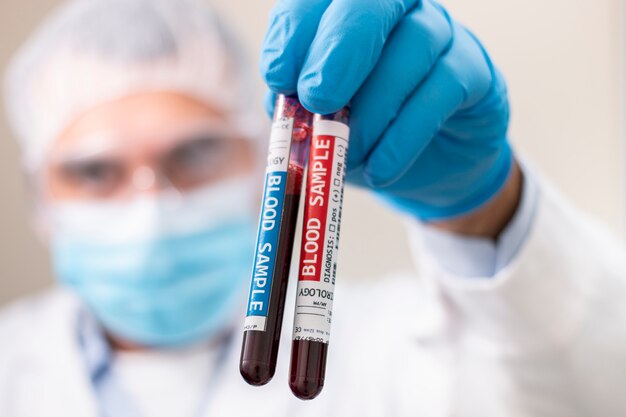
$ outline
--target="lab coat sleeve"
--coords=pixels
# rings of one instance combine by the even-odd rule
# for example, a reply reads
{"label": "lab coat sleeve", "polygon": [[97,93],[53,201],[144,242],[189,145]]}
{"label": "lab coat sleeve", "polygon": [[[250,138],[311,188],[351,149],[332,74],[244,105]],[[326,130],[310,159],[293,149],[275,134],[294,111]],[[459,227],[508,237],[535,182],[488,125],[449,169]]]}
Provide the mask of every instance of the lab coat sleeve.
{"label": "lab coat sleeve", "polygon": [[520,201],[517,211],[505,229],[496,240],[490,238],[469,236],[463,236],[424,225],[420,229],[423,245],[441,268],[459,276],[482,278],[494,276],[509,264],[515,257],[524,243],[533,224],[536,211],[539,191],[534,177],[527,175],[523,183]]}
{"label": "lab coat sleeve", "polygon": [[[419,266],[425,279],[435,288],[436,301],[445,312],[447,322],[445,336],[441,342],[454,353],[454,400],[460,416],[497,416],[626,416],[626,396],[623,392],[626,379],[626,249],[606,228],[576,209],[545,183],[537,181],[539,190],[535,214],[525,239],[514,258],[494,275],[483,279],[458,275],[443,267],[429,251],[417,229],[412,235]],[[458,256],[452,250],[448,256]]]}

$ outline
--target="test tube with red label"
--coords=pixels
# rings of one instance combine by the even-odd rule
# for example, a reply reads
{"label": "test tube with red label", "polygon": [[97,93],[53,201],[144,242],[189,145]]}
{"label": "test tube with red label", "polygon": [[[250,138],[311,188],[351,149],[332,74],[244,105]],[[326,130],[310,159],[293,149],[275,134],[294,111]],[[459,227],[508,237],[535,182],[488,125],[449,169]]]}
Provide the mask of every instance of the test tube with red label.
{"label": "test tube with red label", "polygon": [[263,385],[270,381],[275,372],[286,294],[304,173],[310,143],[313,115],[301,106],[296,97],[278,95],[276,102],[271,134],[260,220],[247,311],[244,326],[244,335],[240,363],[240,371],[245,380],[252,385]]}
{"label": "test tube with red label", "polygon": [[303,399],[313,399],[321,392],[324,382],[331,323],[342,209],[344,186],[349,138],[349,109],[345,108],[331,115],[318,115],[314,116],[313,133],[309,156],[298,280],[290,370],[290,388],[297,397]]}

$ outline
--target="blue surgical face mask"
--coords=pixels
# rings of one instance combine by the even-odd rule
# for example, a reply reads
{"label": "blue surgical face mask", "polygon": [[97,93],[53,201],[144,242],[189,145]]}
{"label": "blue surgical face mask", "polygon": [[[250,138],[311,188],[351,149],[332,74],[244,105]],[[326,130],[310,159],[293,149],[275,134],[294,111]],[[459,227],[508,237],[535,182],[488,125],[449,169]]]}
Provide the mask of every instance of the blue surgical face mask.
{"label": "blue surgical face mask", "polygon": [[254,241],[254,196],[251,180],[237,180],[182,195],[172,191],[158,197],[142,197],[126,203],[60,204],[52,208],[52,252],[58,279],[78,294],[108,332],[125,340],[147,346],[178,346],[205,340],[229,327],[243,307]]}

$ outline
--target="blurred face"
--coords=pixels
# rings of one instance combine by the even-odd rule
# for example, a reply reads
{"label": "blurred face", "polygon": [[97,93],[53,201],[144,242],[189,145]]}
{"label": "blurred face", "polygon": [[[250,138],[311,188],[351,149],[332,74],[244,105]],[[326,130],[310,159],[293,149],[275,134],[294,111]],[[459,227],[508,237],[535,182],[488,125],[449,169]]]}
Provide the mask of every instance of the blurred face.
{"label": "blurred face", "polygon": [[167,93],[144,93],[103,104],[85,113],[63,132],[53,146],[41,179],[50,227],[53,259],[58,279],[76,292],[108,331],[115,347],[177,346],[200,341],[220,332],[229,323],[239,304],[240,295],[248,276],[249,259],[254,243],[252,174],[255,167],[254,146],[239,134],[228,117],[203,103],[182,95]]}
{"label": "blurred face", "polygon": [[125,200],[141,194],[154,194],[172,188],[182,192],[190,192],[197,188],[251,173],[254,165],[254,153],[252,144],[241,136],[225,115],[206,104],[184,95],[166,92],[138,94],[100,105],[83,114],[58,137],[53,147],[44,170],[43,183],[44,198],[49,202],[73,200]]}

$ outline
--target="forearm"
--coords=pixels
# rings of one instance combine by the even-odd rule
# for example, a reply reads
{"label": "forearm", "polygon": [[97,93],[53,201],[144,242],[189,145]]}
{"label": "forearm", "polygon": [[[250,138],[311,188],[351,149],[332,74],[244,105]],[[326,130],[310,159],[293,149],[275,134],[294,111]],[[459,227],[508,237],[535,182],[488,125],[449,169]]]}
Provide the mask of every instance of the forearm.
{"label": "forearm", "polygon": [[518,164],[514,163],[507,183],[497,195],[487,203],[473,212],[458,218],[442,221],[428,223],[428,226],[447,232],[467,236],[482,237],[496,239],[509,223],[515,214],[520,202],[523,180],[523,174]]}

